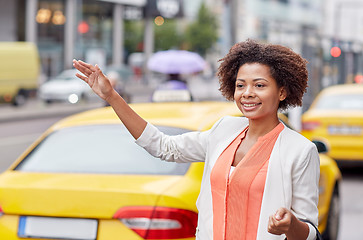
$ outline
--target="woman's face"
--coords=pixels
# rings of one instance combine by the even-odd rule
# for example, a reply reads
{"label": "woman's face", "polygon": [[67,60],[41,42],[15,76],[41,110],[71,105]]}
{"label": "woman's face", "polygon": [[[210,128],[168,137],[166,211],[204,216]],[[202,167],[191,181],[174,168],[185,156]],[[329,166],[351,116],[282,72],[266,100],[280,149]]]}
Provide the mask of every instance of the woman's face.
{"label": "woman's face", "polygon": [[286,98],[286,90],[282,87],[278,87],[276,80],[271,75],[269,66],[257,63],[249,63],[241,66],[238,71],[235,86],[234,100],[244,116],[252,120],[265,118],[267,120],[272,118],[276,120],[279,103]]}

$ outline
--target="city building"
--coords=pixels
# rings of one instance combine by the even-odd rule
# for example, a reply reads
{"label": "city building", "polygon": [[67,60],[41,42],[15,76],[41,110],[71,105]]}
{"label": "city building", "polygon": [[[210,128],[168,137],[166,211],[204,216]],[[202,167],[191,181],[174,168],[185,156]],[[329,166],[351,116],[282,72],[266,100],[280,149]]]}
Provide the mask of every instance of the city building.
{"label": "city building", "polygon": [[[150,12],[150,16],[157,14],[164,14],[172,18],[174,13],[178,15],[182,12],[181,5],[182,0],[127,0],[16,0],[12,1],[0,0],[0,4],[6,7],[0,8],[0,26],[1,34],[0,41],[28,41],[37,43],[42,65],[42,70],[46,76],[53,76],[64,70],[72,67],[72,58],[83,59],[89,62],[97,63],[101,66],[112,64],[116,65],[124,63],[124,19],[133,20],[141,20]],[[144,43],[145,47],[149,52],[153,50],[149,43]],[[145,23],[145,30],[150,30],[150,20]],[[147,31],[145,31],[146,37],[152,43]]]}
{"label": "city building", "polygon": [[173,12],[178,4],[182,6],[183,18],[184,22],[192,21],[196,17],[200,4],[204,2],[218,19],[220,37],[214,50],[212,58],[217,59],[225,54],[234,43],[249,38],[259,39],[263,41],[281,44],[288,46],[300,53],[309,60],[310,88],[306,98],[306,105],[310,104],[311,100],[323,87],[339,83],[353,82],[356,76],[362,76],[363,70],[362,44],[363,38],[363,14],[361,10],[363,6],[363,2],[359,0],[346,1],[342,0],[147,0],[16,0],[12,1],[0,0],[1,7],[0,12],[0,41],[28,41],[35,42],[39,49],[43,71],[46,76],[54,76],[64,69],[71,68],[72,58],[84,59],[91,62],[97,61],[98,65],[115,64],[122,64],[125,60],[124,43],[124,19],[140,19],[145,20],[145,27],[143,49],[149,56],[153,51],[152,19],[145,19],[145,5],[161,5]]}

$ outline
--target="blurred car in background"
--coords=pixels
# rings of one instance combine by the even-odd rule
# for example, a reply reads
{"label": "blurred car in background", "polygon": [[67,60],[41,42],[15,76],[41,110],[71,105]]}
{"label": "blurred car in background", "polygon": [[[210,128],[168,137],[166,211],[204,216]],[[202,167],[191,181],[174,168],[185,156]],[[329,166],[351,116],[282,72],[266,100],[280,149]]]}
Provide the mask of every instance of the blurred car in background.
{"label": "blurred car in background", "polygon": [[95,95],[90,88],[88,84],[76,77],[77,69],[69,69],[65,70],[58,75],[52,78],[44,83],[39,87],[38,94],[39,98],[43,101],[47,103],[60,102],[68,102],[73,104],[78,103],[82,100],[85,101],[89,99],[90,97],[94,97]]}
{"label": "blurred car in background", "polygon": [[[195,230],[197,223],[197,210],[195,205],[200,189],[204,163],[175,163],[162,161],[149,155],[144,149],[138,146],[111,108],[107,107],[74,115],[64,119],[53,125],[37,140],[4,172],[0,176],[0,239],[14,240],[31,238],[48,239],[95,239],[99,240],[118,239],[138,240],[143,239],[195,239]],[[141,116],[167,134],[173,135],[195,130],[207,130],[219,119],[226,115],[241,116],[240,112],[233,102],[180,102],[178,103],[143,103],[129,105]],[[339,190],[340,173],[334,161],[321,153],[321,173],[319,185],[319,228],[330,240],[335,239],[339,223]],[[323,151],[325,145],[317,142]],[[286,116],[280,115],[281,119],[286,122]]]}
{"label": "blurred car in background", "polygon": [[343,85],[336,85],[323,89],[314,101],[309,109],[302,115],[302,134],[310,140],[318,140],[327,144],[329,150],[328,155],[337,161],[344,160],[363,161],[363,84],[347,84]]}
{"label": "blurred car in background", "polygon": [[[74,69],[65,70],[58,75],[52,78],[48,81],[42,84],[39,88],[38,95],[40,99],[47,103],[60,102],[68,102],[73,104],[89,100],[93,98],[98,99],[97,97],[86,83],[81,80],[75,76],[78,70]],[[130,95],[125,92],[125,85],[130,81],[133,74],[132,70],[130,67],[123,65],[112,65],[105,67],[104,72],[107,76],[109,75],[113,86],[127,102],[130,100]]]}
{"label": "blurred car in background", "polygon": [[0,102],[12,103],[15,106],[23,105],[29,97],[34,97],[40,80],[41,70],[38,50],[36,44],[29,42],[0,42]]}
{"label": "blurred car in background", "polygon": [[160,83],[157,87],[153,92],[151,98],[152,102],[186,102],[191,101],[193,100],[191,92],[186,82],[185,81],[175,80],[167,80],[164,82]]}

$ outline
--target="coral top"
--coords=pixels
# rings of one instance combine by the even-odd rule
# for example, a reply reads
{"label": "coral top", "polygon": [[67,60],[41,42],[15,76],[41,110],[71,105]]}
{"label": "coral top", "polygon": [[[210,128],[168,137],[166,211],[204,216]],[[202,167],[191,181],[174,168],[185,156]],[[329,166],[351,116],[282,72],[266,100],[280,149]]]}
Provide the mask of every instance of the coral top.
{"label": "coral top", "polygon": [[235,239],[247,240],[256,239],[262,200],[267,173],[269,159],[273,148],[278,137],[285,126],[280,122],[273,130],[258,139],[257,141],[240,162],[229,176],[232,163],[237,149],[242,141],[245,137],[248,127],[227,147],[217,160],[211,172],[211,183],[213,206],[213,240],[237,240]]}

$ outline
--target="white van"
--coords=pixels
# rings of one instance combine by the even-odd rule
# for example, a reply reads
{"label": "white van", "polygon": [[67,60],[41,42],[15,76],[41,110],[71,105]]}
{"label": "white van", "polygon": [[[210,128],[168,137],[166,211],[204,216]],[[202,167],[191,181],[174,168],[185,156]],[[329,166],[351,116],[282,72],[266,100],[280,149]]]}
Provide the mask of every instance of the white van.
{"label": "white van", "polygon": [[17,106],[23,104],[30,95],[31,93],[35,93],[37,88],[40,74],[40,63],[38,50],[34,43],[27,42],[0,42],[0,102],[6,102],[11,103]]}

